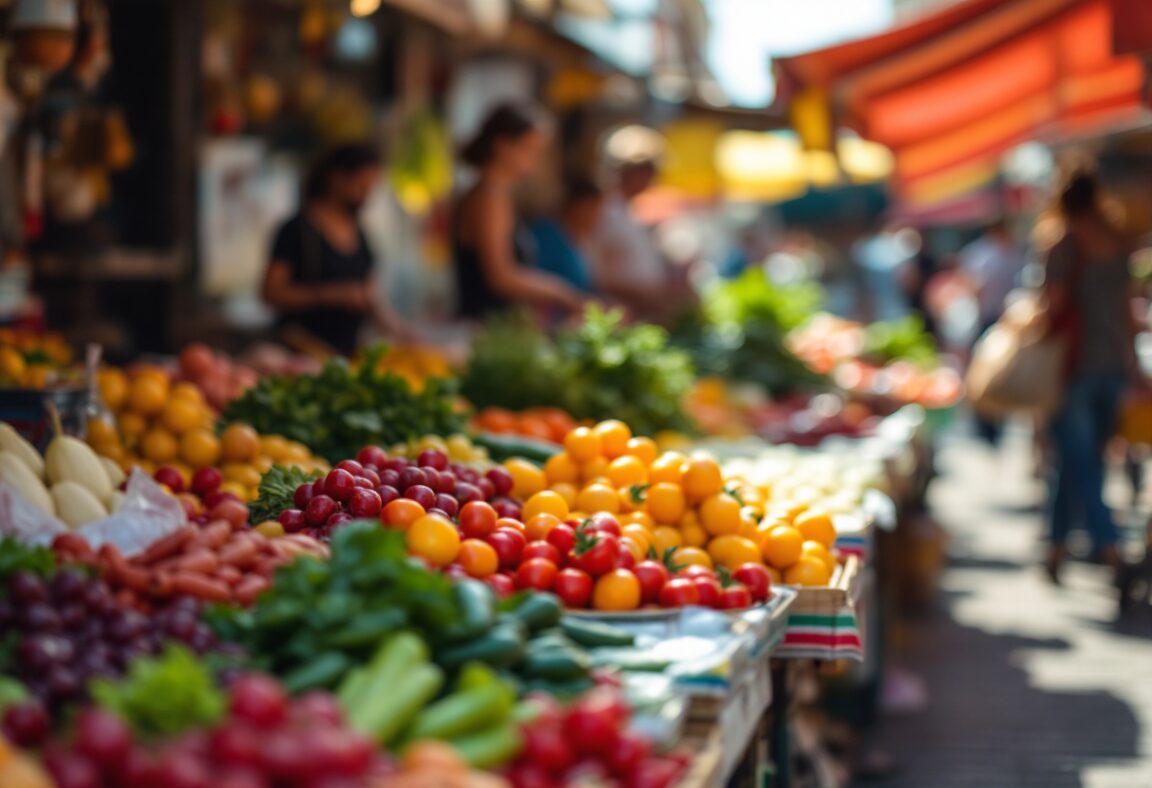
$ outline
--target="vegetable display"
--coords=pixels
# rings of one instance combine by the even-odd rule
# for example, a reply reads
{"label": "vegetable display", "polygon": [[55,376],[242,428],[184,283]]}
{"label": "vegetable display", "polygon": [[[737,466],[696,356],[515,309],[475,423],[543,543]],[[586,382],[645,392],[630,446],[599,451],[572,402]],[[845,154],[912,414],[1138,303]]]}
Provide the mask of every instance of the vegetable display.
{"label": "vegetable display", "polygon": [[351,456],[363,446],[375,444],[391,445],[429,434],[447,435],[459,431],[464,419],[454,410],[454,384],[442,379],[428,379],[419,392],[415,392],[405,379],[393,373],[378,371],[376,361],[383,347],[366,354],[356,368],[344,360],[329,361],[318,375],[266,378],[229,405],[224,413],[224,420],[244,422],[262,432],[283,434],[286,438],[301,442],[332,463]]}
{"label": "vegetable display", "polygon": [[644,435],[668,429],[685,429],[690,425],[680,405],[692,382],[694,371],[688,355],[669,345],[666,331],[651,325],[623,325],[622,313],[590,307],[579,326],[559,332],[554,342],[534,328],[503,322],[488,325],[475,339],[471,364],[461,380],[461,391],[476,408],[499,407],[517,411],[538,407],[558,407],[577,419],[620,418]]}

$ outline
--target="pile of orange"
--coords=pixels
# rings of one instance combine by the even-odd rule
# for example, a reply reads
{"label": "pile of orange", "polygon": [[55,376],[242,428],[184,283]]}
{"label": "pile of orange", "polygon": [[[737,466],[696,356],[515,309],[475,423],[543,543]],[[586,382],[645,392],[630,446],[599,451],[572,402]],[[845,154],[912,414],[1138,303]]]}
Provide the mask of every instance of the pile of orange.
{"label": "pile of orange", "polygon": [[138,368],[130,374],[109,366],[98,373],[98,387],[103,402],[115,420],[94,419],[89,422],[87,440],[97,453],[112,459],[126,469],[136,466],[150,474],[165,466],[174,468],[188,481],[195,470],[206,467],[220,467],[225,479],[224,489],[247,501],[255,498],[261,475],[274,464],[299,466],[307,469],[325,467],[304,445],[278,436],[261,436],[249,425],[233,424],[217,432],[216,415],[197,386],[187,382],[172,383],[165,370],[149,367]]}
{"label": "pile of orange", "polygon": [[515,435],[560,444],[577,425],[576,420],[564,410],[557,408],[540,407],[518,412],[493,407],[481,410],[473,417],[472,424],[473,428],[479,431],[497,434]]}
{"label": "pile of orange", "polygon": [[72,358],[71,349],[61,335],[53,333],[42,334],[0,326],[0,386],[9,387],[42,389],[52,384],[78,380],[77,370],[68,368]]}

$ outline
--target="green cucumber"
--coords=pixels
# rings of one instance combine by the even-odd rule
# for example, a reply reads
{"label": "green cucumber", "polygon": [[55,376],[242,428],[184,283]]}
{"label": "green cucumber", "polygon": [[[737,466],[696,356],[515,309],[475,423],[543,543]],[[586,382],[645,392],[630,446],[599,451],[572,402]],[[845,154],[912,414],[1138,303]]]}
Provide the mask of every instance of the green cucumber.
{"label": "green cucumber", "polygon": [[352,666],[352,660],[343,652],[331,651],[322,653],[284,676],[282,682],[285,689],[291,694],[298,694],[311,689],[332,687]]}
{"label": "green cucumber", "polygon": [[523,746],[523,741],[518,725],[509,719],[487,730],[453,739],[449,742],[474,769],[493,769],[508,763],[519,754]]}
{"label": "green cucumber", "polygon": [[509,716],[515,704],[515,694],[510,688],[498,682],[455,693],[427,707],[421,712],[405,735],[405,739],[411,741],[426,739],[446,740],[485,730],[505,721]]}
{"label": "green cucumber", "polygon": [[554,627],[560,623],[563,611],[558,598],[551,594],[545,593],[529,593],[517,607],[510,612],[510,616],[520,621],[532,632]]}
{"label": "green cucumber", "polygon": [[489,433],[479,433],[472,438],[474,445],[487,449],[492,460],[496,462],[501,462],[514,458],[522,458],[538,464],[542,464],[562,450],[561,446],[547,442],[516,437]]}
{"label": "green cucumber", "polygon": [[453,591],[460,614],[460,620],[443,633],[443,642],[455,642],[473,639],[481,636],[494,625],[496,613],[496,599],[493,591],[483,582],[471,579],[461,579],[454,584]]}
{"label": "green cucumber", "polygon": [[454,670],[469,662],[481,662],[496,667],[502,667],[515,664],[523,658],[525,647],[523,628],[517,621],[506,621],[495,626],[484,636],[470,642],[440,650],[437,656],[438,662],[449,670]]}
{"label": "green cucumber", "polygon": [[558,681],[587,677],[592,663],[587,655],[582,652],[562,647],[546,648],[529,651],[522,666],[523,673],[530,677]]}
{"label": "green cucumber", "polygon": [[635,636],[625,630],[600,622],[570,616],[566,616],[561,620],[560,625],[566,635],[577,643],[587,648],[631,646],[635,644]]}

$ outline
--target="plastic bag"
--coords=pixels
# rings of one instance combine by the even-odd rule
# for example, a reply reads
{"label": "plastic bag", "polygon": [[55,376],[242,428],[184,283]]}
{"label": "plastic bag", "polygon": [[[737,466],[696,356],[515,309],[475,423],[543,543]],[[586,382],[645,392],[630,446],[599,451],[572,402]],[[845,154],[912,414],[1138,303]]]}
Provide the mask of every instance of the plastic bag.
{"label": "plastic bag", "polygon": [[[183,507],[178,500],[169,495],[147,474],[135,468],[128,480],[125,498],[117,511],[106,518],[86,524],[73,531],[85,538],[94,550],[107,543],[116,546],[126,558],[144,552],[152,543],[182,527],[188,521]],[[0,482],[0,535],[10,536],[26,544],[49,546],[56,537],[71,530],[62,522],[31,504],[9,485]]]}

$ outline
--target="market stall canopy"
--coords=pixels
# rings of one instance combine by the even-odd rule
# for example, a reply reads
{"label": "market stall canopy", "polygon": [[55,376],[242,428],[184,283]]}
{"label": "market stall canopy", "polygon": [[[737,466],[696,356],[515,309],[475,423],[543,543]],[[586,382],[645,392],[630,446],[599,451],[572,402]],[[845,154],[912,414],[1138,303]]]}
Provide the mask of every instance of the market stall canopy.
{"label": "market stall canopy", "polygon": [[778,87],[777,102],[790,106],[797,130],[809,147],[828,150],[833,124],[841,123],[894,150],[897,182],[902,200],[925,206],[977,189],[995,177],[1000,155],[1019,143],[1038,138],[1056,140],[1117,130],[1148,119],[1143,103],[1144,65],[1137,56],[1115,54],[1112,37],[1119,0],[964,0],[879,35],[775,61]]}

